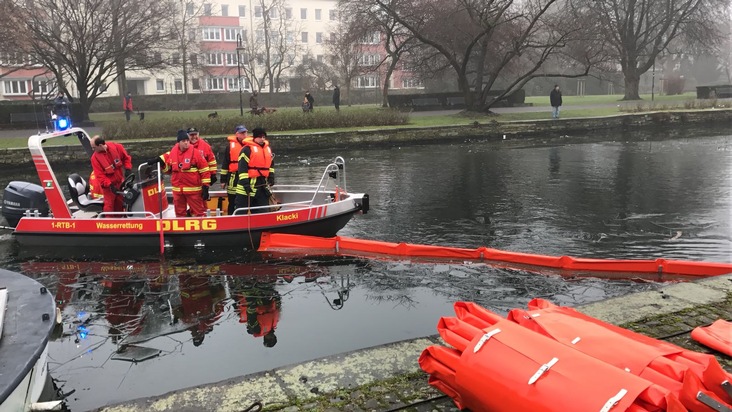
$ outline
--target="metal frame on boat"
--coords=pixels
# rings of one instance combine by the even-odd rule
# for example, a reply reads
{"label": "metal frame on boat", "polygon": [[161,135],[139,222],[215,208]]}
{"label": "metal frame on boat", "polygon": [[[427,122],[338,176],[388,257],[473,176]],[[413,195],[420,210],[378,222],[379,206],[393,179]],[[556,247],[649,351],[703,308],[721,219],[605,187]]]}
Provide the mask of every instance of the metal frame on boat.
{"label": "metal frame on boat", "polygon": [[[167,189],[165,196],[160,195],[162,184],[156,172],[140,165],[136,184],[130,179],[123,188],[127,208],[125,212],[103,213],[99,204],[83,204],[71,188],[73,181],[69,180],[68,199],[43,149],[43,143],[55,138],[74,135],[90,157],[92,153],[89,135],[82,128],[71,128],[67,130],[29,136],[28,145],[41,185],[37,190],[44,194],[50,213],[46,216],[37,205],[23,209],[22,202],[6,201],[7,196],[3,196],[3,215],[13,224],[6,210],[22,213],[13,232],[20,246],[70,246],[74,248],[97,248],[102,247],[151,249],[158,246],[168,248],[232,247],[253,249],[257,247],[262,232],[302,234],[317,236],[334,236],[357,212],[366,213],[369,208],[368,194],[347,191],[345,161],[339,156],[326,167],[317,185],[274,185],[271,190],[280,203],[259,214],[255,210],[239,209],[231,216],[223,215],[221,204],[228,194],[221,190],[212,190],[207,217],[175,217],[173,206],[167,203],[172,194]],[[7,188],[34,185],[24,182],[12,182]]]}

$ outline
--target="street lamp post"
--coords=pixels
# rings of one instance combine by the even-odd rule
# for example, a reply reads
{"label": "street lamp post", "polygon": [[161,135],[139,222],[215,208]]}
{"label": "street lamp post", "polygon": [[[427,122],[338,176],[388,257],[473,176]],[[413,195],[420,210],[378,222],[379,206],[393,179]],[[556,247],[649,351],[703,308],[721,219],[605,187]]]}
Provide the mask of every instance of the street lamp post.
{"label": "street lamp post", "polygon": [[238,81],[239,92],[240,112],[240,116],[244,117],[243,116],[243,107],[242,92],[241,69],[241,50],[243,49],[242,45],[242,41],[241,34],[238,32],[236,36],[237,40],[237,49],[236,47],[237,55],[237,67],[238,77],[237,81]]}

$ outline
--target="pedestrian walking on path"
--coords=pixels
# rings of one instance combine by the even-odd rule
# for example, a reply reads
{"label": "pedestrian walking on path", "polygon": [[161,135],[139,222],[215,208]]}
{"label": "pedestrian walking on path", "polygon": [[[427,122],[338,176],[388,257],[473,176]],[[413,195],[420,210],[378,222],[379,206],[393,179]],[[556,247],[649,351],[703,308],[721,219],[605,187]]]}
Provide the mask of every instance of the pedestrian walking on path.
{"label": "pedestrian walking on path", "polygon": [[559,118],[560,110],[561,105],[562,107],[562,94],[558,85],[555,85],[553,89],[550,94],[550,103],[552,107],[552,118],[557,119]]}

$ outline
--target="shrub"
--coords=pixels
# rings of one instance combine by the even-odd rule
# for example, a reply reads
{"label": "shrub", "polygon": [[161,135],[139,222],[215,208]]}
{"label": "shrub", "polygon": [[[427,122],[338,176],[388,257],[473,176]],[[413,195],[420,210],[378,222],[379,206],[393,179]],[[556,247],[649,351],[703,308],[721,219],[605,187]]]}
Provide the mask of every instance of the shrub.
{"label": "shrub", "polygon": [[684,90],[685,82],[685,78],[677,73],[672,73],[667,75],[666,75],[664,83],[664,93],[668,95],[675,95],[682,94]]}
{"label": "shrub", "polygon": [[193,126],[197,128],[203,136],[231,135],[238,124],[245,124],[250,131],[256,127],[263,127],[269,132],[295,130],[345,128],[354,127],[399,125],[406,124],[408,120],[408,115],[399,111],[388,109],[376,109],[345,111],[337,112],[331,110],[319,112],[317,110],[312,113],[304,113],[293,110],[285,110],[262,116],[253,116],[249,115],[228,117],[209,118],[177,116],[128,122],[124,120],[104,123],[102,131],[105,136],[112,139],[148,139],[174,136],[177,130]]}

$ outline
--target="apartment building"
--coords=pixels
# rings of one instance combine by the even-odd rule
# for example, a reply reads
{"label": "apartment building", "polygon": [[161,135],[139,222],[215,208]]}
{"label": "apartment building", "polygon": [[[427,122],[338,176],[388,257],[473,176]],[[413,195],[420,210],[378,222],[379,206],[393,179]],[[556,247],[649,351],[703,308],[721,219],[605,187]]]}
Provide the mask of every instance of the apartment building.
{"label": "apartment building", "polygon": [[[289,0],[276,7],[263,8],[260,0],[216,0],[198,5],[191,3],[185,5],[187,14],[195,17],[197,25],[190,28],[190,37],[195,45],[191,50],[174,52],[167,56],[158,56],[168,62],[168,69],[152,71],[128,71],[126,88],[136,95],[199,93],[216,93],[239,92],[240,83],[243,91],[270,90],[270,79],[263,79],[265,32],[262,27],[264,13],[268,13],[272,24],[267,37],[270,41],[284,40],[279,47],[269,46],[270,60],[281,59],[286,62],[272,87],[273,91],[290,91],[299,88],[294,68],[306,58],[324,62],[329,62],[328,40],[334,39],[340,29],[336,0]],[[40,93],[52,86],[53,78],[42,66],[36,65],[18,70],[19,65],[27,65],[32,57],[13,53],[0,54],[0,74],[5,70],[15,70],[0,79],[0,100],[27,100],[33,91]],[[372,67],[385,57],[381,33],[375,32],[363,39],[360,61],[364,68]],[[383,72],[365,70],[363,74],[353,80],[351,88],[380,90],[384,77]],[[392,76],[391,89],[421,88],[421,83],[408,73],[398,71]],[[117,83],[112,81],[107,85],[103,97],[120,95]],[[184,76],[183,61],[187,62]]]}

